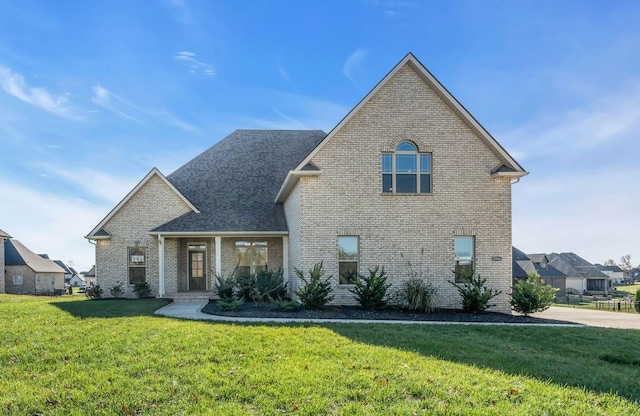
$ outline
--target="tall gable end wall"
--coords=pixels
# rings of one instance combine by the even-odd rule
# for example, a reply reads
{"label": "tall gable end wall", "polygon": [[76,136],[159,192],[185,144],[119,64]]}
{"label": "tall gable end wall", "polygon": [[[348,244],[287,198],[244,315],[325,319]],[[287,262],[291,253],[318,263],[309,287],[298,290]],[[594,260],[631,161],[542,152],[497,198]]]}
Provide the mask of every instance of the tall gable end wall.
{"label": "tall gable end wall", "polygon": [[147,281],[151,286],[153,293],[157,295],[159,282],[158,255],[158,243],[156,238],[148,235],[148,232],[154,228],[191,211],[188,205],[161,179],[157,176],[153,176],[137,191],[103,227],[111,235],[110,239],[98,240],[96,247],[96,275],[97,283],[102,287],[105,296],[109,296],[109,289],[119,283],[123,283],[125,290],[125,296],[134,296],[133,287],[128,285],[127,247],[146,246],[147,260]]}
{"label": "tall gable end wall", "polygon": [[[394,284],[400,284],[409,274],[408,261],[438,288],[437,302],[440,307],[460,307],[460,298],[455,288],[448,281],[453,279],[454,257],[454,235],[476,235],[476,270],[493,287],[502,291],[496,310],[510,311],[508,296],[511,280],[511,192],[509,180],[498,180],[491,177],[490,171],[501,162],[497,155],[441,96],[409,64],[398,70],[318,152],[311,161],[323,171],[320,176],[300,181],[302,194],[300,239],[306,252],[301,265],[305,270],[322,259],[328,275],[334,275],[337,303],[354,303],[353,296],[346,286],[338,286],[337,253],[337,236],[347,231],[359,235],[360,247],[359,271],[366,274],[369,267],[384,266]],[[433,193],[429,195],[403,195],[383,194],[381,180],[381,153],[398,143],[400,138],[414,139],[421,151],[432,152],[432,175]]]}

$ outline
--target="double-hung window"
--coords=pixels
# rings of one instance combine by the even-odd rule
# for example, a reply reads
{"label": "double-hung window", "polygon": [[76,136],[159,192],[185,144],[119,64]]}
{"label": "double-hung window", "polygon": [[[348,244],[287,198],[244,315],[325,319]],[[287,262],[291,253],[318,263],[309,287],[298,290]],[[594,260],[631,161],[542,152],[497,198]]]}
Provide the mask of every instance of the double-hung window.
{"label": "double-hung window", "polygon": [[474,271],[475,249],[475,238],[472,236],[456,236],[454,240],[455,260],[455,281],[458,283],[463,283],[468,281],[473,275]]}
{"label": "double-hung window", "polygon": [[128,247],[128,272],[129,284],[134,285],[138,283],[144,283],[146,280],[146,247]]}
{"label": "double-hung window", "polygon": [[382,184],[384,193],[422,193],[426,194],[431,193],[431,153],[427,153],[419,152],[415,144],[408,141],[403,141],[396,148],[394,152],[386,153],[382,153]]}

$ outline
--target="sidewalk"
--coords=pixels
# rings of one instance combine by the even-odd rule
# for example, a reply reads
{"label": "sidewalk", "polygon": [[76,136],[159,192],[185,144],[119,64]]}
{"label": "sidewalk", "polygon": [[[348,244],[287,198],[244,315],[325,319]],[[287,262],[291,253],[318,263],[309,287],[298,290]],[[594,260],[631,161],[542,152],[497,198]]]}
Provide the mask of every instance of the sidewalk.
{"label": "sidewalk", "polygon": [[171,303],[157,310],[155,314],[168,317],[195,320],[206,320],[224,322],[237,322],[250,323],[254,322],[287,323],[373,323],[396,324],[416,324],[439,325],[455,324],[466,325],[506,325],[521,326],[525,325],[538,326],[560,326],[564,327],[579,326],[590,326],[629,329],[640,329],[640,314],[597,311],[573,308],[552,307],[543,312],[531,315],[535,317],[563,321],[575,322],[575,325],[561,324],[514,324],[458,322],[416,321],[379,321],[371,320],[364,322],[360,320],[326,319],[301,319],[279,318],[260,318],[230,317],[211,315],[202,313],[201,309],[206,305],[207,301],[187,302],[180,301]]}

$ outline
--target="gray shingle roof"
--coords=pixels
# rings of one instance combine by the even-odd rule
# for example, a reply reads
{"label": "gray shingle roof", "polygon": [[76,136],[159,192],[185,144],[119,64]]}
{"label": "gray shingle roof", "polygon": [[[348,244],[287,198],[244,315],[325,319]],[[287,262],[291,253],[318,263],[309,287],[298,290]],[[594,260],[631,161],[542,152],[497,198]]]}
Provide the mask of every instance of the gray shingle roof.
{"label": "gray shingle roof", "polygon": [[52,261],[44,258],[35,253],[34,253],[17,240],[5,240],[4,246],[5,254],[5,262],[6,266],[22,265],[26,265],[36,272],[49,273],[62,273],[66,272],[62,268]]}
{"label": "gray shingle roof", "polygon": [[151,231],[158,232],[264,232],[287,231],[287,226],[282,205],[273,202],[288,172],[296,167],[320,142],[327,134],[319,130],[237,130],[171,174],[166,177],[185,197],[199,209],[201,213],[190,212]]}
{"label": "gray shingle roof", "polygon": [[605,271],[617,272],[619,273],[624,271],[617,265],[610,266],[606,266],[599,264],[595,264],[595,266],[601,271]]}

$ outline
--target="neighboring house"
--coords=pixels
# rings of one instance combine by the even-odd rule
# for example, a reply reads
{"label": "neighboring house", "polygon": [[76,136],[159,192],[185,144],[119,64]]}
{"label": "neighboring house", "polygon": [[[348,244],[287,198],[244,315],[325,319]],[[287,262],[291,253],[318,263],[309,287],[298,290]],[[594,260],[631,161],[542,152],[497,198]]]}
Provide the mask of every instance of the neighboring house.
{"label": "neighboring house", "polygon": [[597,267],[574,253],[566,252],[567,253],[535,254],[529,254],[529,256],[534,262],[539,261],[543,264],[548,264],[566,275],[566,289],[567,293],[573,293],[608,294],[609,290],[609,277],[605,274],[599,271]]}
{"label": "neighboring house", "polygon": [[612,266],[606,266],[599,264],[595,264],[596,268],[600,271],[608,276],[609,278],[610,285],[622,284],[625,280],[625,273],[620,267],[616,265]]}
{"label": "neighboring house", "polygon": [[94,264],[88,272],[83,273],[83,276],[84,284],[88,286],[94,286],[96,283],[96,268]]}
{"label": "neighboring house", "polygon": [[636,268],[629,270],[627,273],[627,279],[631,279],[632,281],[636,281],[640,280],[640,268]]}
{"label": "neighboring house", "polygon": [[545,283],[557,289],[556,296],[564,296],[567,292],[567,275],[549,264],[548,259],[545,255],[528,255],[513,246],[513,274],[514,280],[521,278],[526,278],[531,274],[535,272],[539,275]]}
{"label": "neighboring house", "polygon": [[78,276],[76,272],[73,268],[66,265],[60,260],[54,260],[55,263],[65,270],[65,284],[67,285],[76,287],[84,284],[84,278]]}
{"label": "neighboring house", "polygon": [[5,266],[6,271],[5,276],[5,287],[6,293],[21,294],[61,294],[64,289],[64,270],[51,260],[42,257],[25,247],[22,243],[14,239],[12,240],[5,240],[4,244]]}
{"label": "neighboring house", "polygon": [[5,293],[5,264],[4,245],[5,239],[6,241],[12,237],[1,229],[0,230],[0,287],[0,293]]}
{"label": "neighboring house", "polygon": [[301,285],[293,269],[307,271],[321,261],[334,288],[334,304],[353,304],[352,284],[344,278],[350,270],[366,274],[368,269],[383,265],[391,283],[397,285],[410,276],[408,261],[423,268],[424,274],[438,288],[437,307],[460,308],[460,294],[449,281],[455,279],[452,270],[471,270],[487,279],[487,286],[503,291],[494,310],[510,312],[509,297],[511,286],[511,185],[527,173],[411,53],[407,55],[327,134],[321,131],[237,130],[168,176],[155,168],[85,237],[96,244],[97,283],[108,293],[108,289],[123,281],[127,296],[131,296],[134,283],[147,282],[158,297],[172,297],[184,292],[206,293],[212,289],[214,276],[282,267],[291,295]]}

